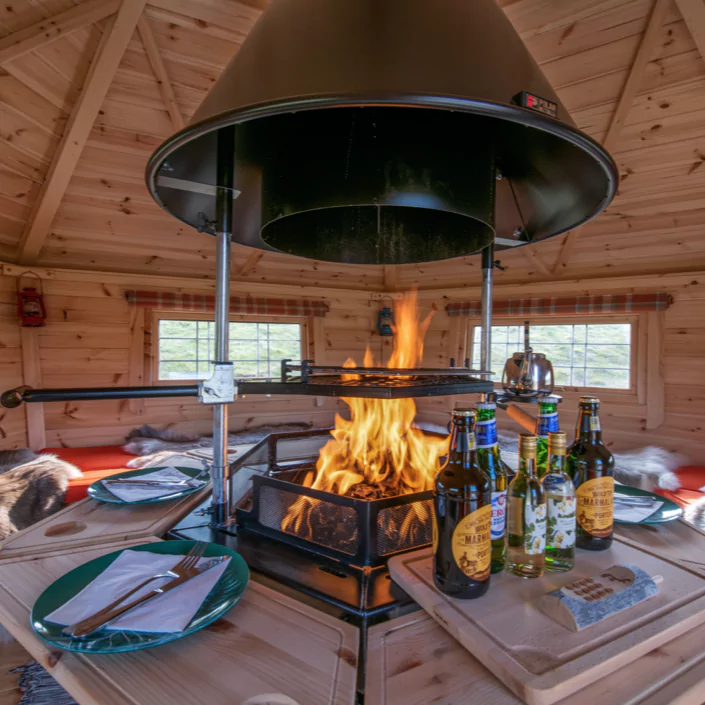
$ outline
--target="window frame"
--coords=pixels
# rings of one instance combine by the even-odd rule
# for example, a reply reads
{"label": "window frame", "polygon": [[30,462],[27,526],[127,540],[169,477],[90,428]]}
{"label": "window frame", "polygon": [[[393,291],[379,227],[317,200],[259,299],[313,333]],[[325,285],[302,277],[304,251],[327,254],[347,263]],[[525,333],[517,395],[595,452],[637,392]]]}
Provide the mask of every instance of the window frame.
{"label": "window frame", "polygon": [[[151,341],[148,356],[148,376],[156,386],[173,386],[191,383],[196,384],[204,380],[195,377],[176,380],[159,380],[159,323],[163,320],[208,321],[215,320],[208,314],[197,312],[173,311],[164,311],[153,309],[151,317]],[[298,324],[301,328],[301,361],[309,357],[306,352],[310,349],[309,332],[309,319],[302,317],[232,314],[229,319],[230,323],[275,323]]]}
{"label": "window frame", "polygon": [[[624,389],[603,387],[556,385],[555,391],[591,394],[634,399],[642,403],[643,393],[643,376],[640,372],[641,366],[645,364],[645,337],[641,331],[645,332],[646,324],[643,314],[631,314],[617,313],[613,315],[606,314],[596,315],[592,314],[563,316],[539,314],[521,316],[493,317],[493,326],[522,326],[527,319],[531,325],[578,325],[627,323],[631,325],[629,387]],[[481,322],[478,318],[470,317],[468,321],[465,344],[466,356],[472,360],[475,329],[481,326]],[[502,390],[501,378],[502,370],[494,370],[498,376],[494,383],[495,389]]]}

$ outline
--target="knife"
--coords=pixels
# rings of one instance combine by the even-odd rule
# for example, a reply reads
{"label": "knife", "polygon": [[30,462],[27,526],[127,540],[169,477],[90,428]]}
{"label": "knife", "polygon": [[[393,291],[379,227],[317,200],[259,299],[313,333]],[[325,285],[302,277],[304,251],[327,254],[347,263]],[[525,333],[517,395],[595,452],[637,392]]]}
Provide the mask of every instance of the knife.
{"label": "knife", "polygon": [[228,556],[219,556],[194,569],[189,576],[176,578],[162,586],[153,589],[144,595],[124,605],[119,606],[108,613],[97,619],[88,618],[71,627],[64,629],[64,633],[75,638],[81,638],[89,635],[129,611],[161,595],[218,566],[225,560]]}
{"label": "knife", "polygon": [[615,493],[614,498],[615,503],[620,503],[625,505],[644,506],[650,506],[656,503],[656,499],[648,497],[641,497],[622,495]]}
{"label": "knife", "polygon": [[156,480],[140,480],[134,479],[123,478],[119,479],[109,479],[103,480],[103,484],[137,485],[157,487],[169,487],[173,486],[178,487],[182,487],[195,486],[191,483],[195,482],[200,483],[201,481],[194,478],[182,481]]}

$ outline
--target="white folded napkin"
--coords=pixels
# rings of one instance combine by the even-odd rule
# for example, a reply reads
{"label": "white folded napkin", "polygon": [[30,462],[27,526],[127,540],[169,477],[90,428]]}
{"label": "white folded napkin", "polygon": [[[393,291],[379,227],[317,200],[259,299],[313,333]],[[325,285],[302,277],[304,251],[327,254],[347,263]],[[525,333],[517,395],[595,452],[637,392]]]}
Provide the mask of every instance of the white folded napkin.
{"label": "white folded napkin", "polygon": [[[125,550],[111,565],[76,595],[45,618],[49,621],[64,625],[74,624],[96,613],[127,592],[149,576],[166,572],[182,560],[184,556],[159,554],[143,551]],[[107,629],[163,633],[183,631],[191,621],[205,599],[223,574],[230,560],[229,556],[223,562],[162,595],[157,596],[121,616],[109,625]],[[128,599],[131,601],[168,582],[171,578],[154,581]],[[202,558],[198,566],[213,559]]]}
{"label": "white folded napkin", "polygon": [[110,478],[106,478],[102,483],[104,488],[124,502],[134,502],[151,499],[173,494],[185,489],[205,484],[205,480],[196,480],[174,467],[170,466],[161,470],[130,479],[138,480],[142,479],[157,482],[176,482],[189,481],[181,486],[169,485],[164,487],[145,485],[114,483],[109,482]]}
{"label": "white folded napkin", "polygon": [[638,505],[623,503],[619,501],[618,495],[615,495],[614,508],[614,519],[620,521],[637,523],[656,513],[665,503],[655,500],[648,504]]}

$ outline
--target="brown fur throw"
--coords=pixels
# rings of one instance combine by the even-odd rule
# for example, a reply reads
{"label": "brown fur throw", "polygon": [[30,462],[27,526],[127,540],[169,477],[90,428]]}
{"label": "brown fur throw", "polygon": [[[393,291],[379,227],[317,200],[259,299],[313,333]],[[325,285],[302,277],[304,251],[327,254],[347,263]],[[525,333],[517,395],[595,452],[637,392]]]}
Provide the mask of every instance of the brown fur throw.
{"label": "brown fur throw", "polygon": [[75,466],[60,459],[56,455],[46,454],[39,455],[28,449],[12,451],[0,451],[0,540],[37,522],[60,510],[63,506],[69,479],[82,476],[81,471]]}
{"label": "brown fur throw", "polygon": [[[156,467],[167,464],[177,464],[175,456],[179,456],[178,465],[188,467],[200,467],[201,462],[181,455],[192,450],[212,447],[212,437],[176,432],[170,429],[158,429],[147,425],[143,426],[130,432],[127,437],[127,444],[122,448],[127,452],[141,457],[129,462],[127,466],[137,468]],[[311,425],[300,423],[264,426],[232,432],[228,436],[228,447],[255,443],[271,433],[278,433],[300,431],[309,429]]]}

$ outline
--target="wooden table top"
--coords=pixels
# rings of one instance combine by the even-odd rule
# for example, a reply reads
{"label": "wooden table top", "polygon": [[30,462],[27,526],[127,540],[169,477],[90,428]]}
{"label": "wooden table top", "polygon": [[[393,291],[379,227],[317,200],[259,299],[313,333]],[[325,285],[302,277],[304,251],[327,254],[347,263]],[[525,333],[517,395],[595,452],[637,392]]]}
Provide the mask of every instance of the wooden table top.
{"label": "wooden table top", "polygon": [[[30,608],[43,590],[61,575],[83,563],[115,549],[94,546],[64,550],[41,556],[29,556],[4,561],[0,570],[0,622],[43,667],[82,705],[270,705],[353,705],[356,687],[359,629],[252,581],[237,605],[223,618],[188,638],[150,649],[114,655],[83,655],[59,650],[36,636],[30,626]],[[125,548],[145,541],[133,541],[125,544]]]}
{"label": "wooden table top", "polygon": [[[256,703],[296,705],[353,705],[355,692],[359,631],[350,625],[252,582],[244,598],[227,616],[197,635],[154,649],[110,656],[87,656],[58,651],[39,639],[29,627],[31,605],[47,585],[71,568],[104,553],[159,538],[189,510],[182,504],[142,507],[135,513],[86,500],[15,536],[0,549],[0,623],[83,705],[242,705]],[[463,705],[470,703],[493,705],[519,705],[519,701],[423,611],[370,629],[366,705]],[[598,690],[579,692],[570,701],[572,705],[702,705],[705,699],[705,628],[700,627],[642,658],[600,682]],[[680,521],[659,525],[618,527],[618,535],[651,551],[677,557],[694,570],[705,573],[705,532]],[[78,533],[62,532],[75,521],[87,527]]]}

